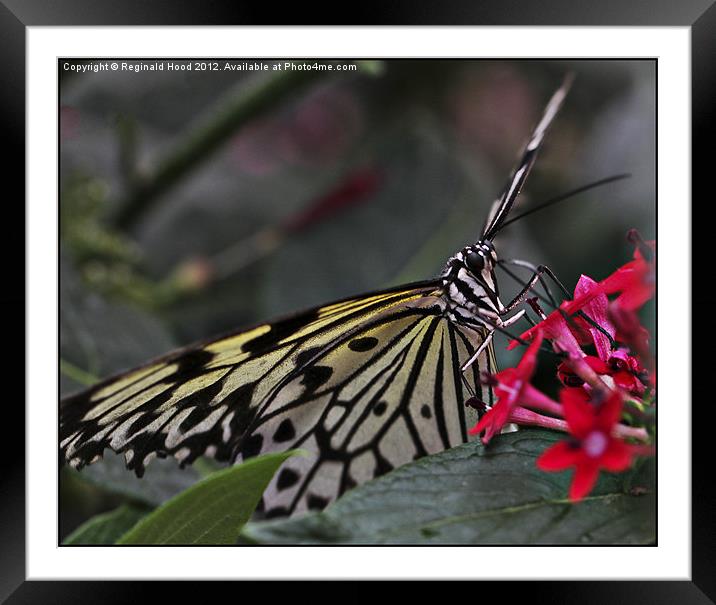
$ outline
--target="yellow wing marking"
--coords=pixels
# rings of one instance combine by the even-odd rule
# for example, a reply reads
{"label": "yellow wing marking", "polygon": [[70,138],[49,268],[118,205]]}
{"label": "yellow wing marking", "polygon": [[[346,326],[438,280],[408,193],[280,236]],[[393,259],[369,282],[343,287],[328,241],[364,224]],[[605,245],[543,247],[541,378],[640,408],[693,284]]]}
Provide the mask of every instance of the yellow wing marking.
{"label": "yellow wing marking", "polygon": [[[318,311],[318,318],[277,342],[275,346],[276,350],[283,348],[315,333],[330,325],[335,324],[334,328],[322,334],[315,344],[318,344],[347,331],[352,327],[366,320],[366,316],[359,316],[349,321],[341,322],[342,318],[361,311],[377,303],[384,303],[386,307],[401,303],[407,303],[426,296],[424,291],[410,289],[389,294],[356,299],[322,308]],[[272,324],[265,324],[250,331],[226,338],[206,346],[206,350],[217,353],[216,357],[208,364],[206,368],[213,368],[226,365],[235,365],[266,354],[243,351],[241,347],[246,343],[270,331]],[[380,313],[383,309],[378,307],[374,314]],[[325,311],[332,308],[330,312]]]}
{"label": "yellow wing marking", "polygon": [[225,353],[240,350],[242,345],[247,342],[270,331],[271,327],[269,324],[265,324],[248,331],[214,342],[204,347],[208,351],[214,353]]}
{"label": "yellow wing marking", "polygon": [[[337,313],[350,312],[381,301],[387,301],[391,299],[403,297],[408,294],[414,291],[412,289],[379,294],[372,296],[353,299],[339,303],[329,305],[322,307],[319,311],[319,317],[322,317]],[[417,292],[404,300],[409,300],[424,295],[424,292]]]}
{"label": "yellow wing marking", "polygon": [[165,364],[157,363],[130,373],[107,385],[93,394],[90,401],[97,401],[113,394],[136,381],[153,373],[162,367]]}
{"label": "yellow wing marking", "polygon": [[[92,396],[91,400],[94,401],[103,396],[114,393],[88,412],[81,420],[85,421],[95,419],[125,399],[138,393],[143,389],[172,374],[178,369],[178,364],[169,364],[162,367],[162,364],[157,364],[148,368],[132,373],[99,391]],[[162,385],[168,387],[171,385]]]}
{"label": "yellow wing marking", "polygon": [[[425,297],[425,292],[418,292],[411,294],[412,290],[405,290],[387,295],[371,297],[367,299],[360,299],[352,302],[341,309],[324,316],[323,309],[319,313],[320,319],[315,321],[281,341],[281,344],[287,344],[313,332],[325,325],[336,321],[347,315],[360,311],[378,302],[383,302],[387,305],[397,302],[406,303],[415,299]],[[374,313],[379,314],[382,309],[376,309]],[[361,317],[359,321],[364,322],[366,317]],[[345,332],[345,329],[340,329],[340,332]]]}
{"label": "yellow wing marking", "polygon": [[105,426],[112,423],[116,420],[124,420],[125,415],[129,414],[135,410],[143,403],[164,392],[173,386],[170,384],[161,382],[148,388],[142,392],[138,400],[131,398],[107,413],[98,420],[98,425]]}
{"label": "yellow wing marking", "polygon": [[186,397],[214,383],[222,378],[231,371],[230,367],[218,370],[215,370],[186,381],[179,385],[172,394],[171,398],[157,408],[156,413],[158,414],[173,407],[177,403]]}

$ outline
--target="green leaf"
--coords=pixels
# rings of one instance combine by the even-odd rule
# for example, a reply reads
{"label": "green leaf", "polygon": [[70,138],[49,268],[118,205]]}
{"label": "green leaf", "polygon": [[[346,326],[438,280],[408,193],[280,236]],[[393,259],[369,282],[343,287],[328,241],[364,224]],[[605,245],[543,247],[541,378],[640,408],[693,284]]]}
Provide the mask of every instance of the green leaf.
{"label": "green leaf", "polygon": [[116,540],[130,529],[143,517],[147,514],[147,509],[126,505],[122,505],[114,510],[93,517],[81,525],[62,542],[66,545],[83,545],[114,544]]}
{"label": "green leaf", "polygon": [[142,478],[127,470],[123,455],[116,454],[110,450],[105,450],[103,459],[79,472],[66,466],[66,472],[75,474],[78,478],[89,483],[106,492],[120,495],[133,500],[142,502],[155,507],[174,497],[198,482],[203,476],[199,466],[193,465],[182,469],[174,458],[156,459],[148,465]]}
{"label": "green leaf", "polygon": [[428,544],[437,543],[522,544],[649,543],[655,540],[655,502],[649,481],[653,474],[639,470],[639,489],[634,489],[634,473],[612,474],[604,473],[594,491],[582,503],[572,504],[566,497],[572,472],[546,473],[535,468],[535,458],[563,435],[543,430],[527,429],[494,438],[489,447],[473,442],[419,460],[354,489],[322,512],[290,519],[251,523],[243,529],[242,540],[257,543],[395,543]]}
{"label": "green leaf", "polygon": [[118,540],[117,544],[235,544],[241,529],[254,511],[267,485],[280,465],[289,457],[296,454],[296,450],[261,456],[230,468],[217,471],[156,509]]}

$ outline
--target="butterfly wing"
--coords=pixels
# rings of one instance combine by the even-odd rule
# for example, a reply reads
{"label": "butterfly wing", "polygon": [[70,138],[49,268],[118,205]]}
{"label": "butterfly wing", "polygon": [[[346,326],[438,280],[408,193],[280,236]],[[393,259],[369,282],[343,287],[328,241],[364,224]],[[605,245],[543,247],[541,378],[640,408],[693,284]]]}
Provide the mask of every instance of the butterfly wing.
{"label": "butterfly wing", "polygon": [[[299,446],[314,453],[313,467],[302,472],[292,485],[302,495],[285,508],[292,510],[308,505],[311,495],[330,499],[355,483],[419,454],[435,451],[465,441],[465,419],[461,407],[464,398],[458,366],[481,341],[480,328],[458,328],[443,317],[438,283],[425,282],[324,305],[273,323],[264,324],[169,354],[142,367],[107,380],[60,403],[60,446],[62,459],[77,469],[98,459],[106,447],[125,454],[127,466],[140,476],[152,456],[174,455],[184,466],[203,454],[226,460]],[[340,454],[350,461],[369,450],[368,440],[375,449],[381,443],[375,471],[359,472],[357,462],[339,478],[326,459]],[[432,433],[423,426],[416,393],[436,394]],[[267,504],[285,501],[291,492],[281,489],[292,475],[282,472],[272,488],[277,498],[268,497]],[[397,434],[406,432],[413,445],[407,447]],[[375,413],[387,403],[383,417]],[[350,404],[356,412],[345,413]],[[391,452],[389,442],[399,453]]]}
{"label": "butterfly wing", "polygon": [[[285,449],[286,445],[307,450],[310,456],[290,458],[269,485],[263,496],[267,516],[283,515],[308,509],[320,509],[350,488],[413,460],[467,441],[467,421],[464,402],[468,397],[460,368],[484,339],[486,330],[457,325],[445,318],[437,297],[425,296],[389,310],[363,323],[352,333],[344,335],[282,381],[265,400],[241,451],[242,456]],[[495,371],[490,349],[470,369],[469,383],[477,385],[480,370]]]}

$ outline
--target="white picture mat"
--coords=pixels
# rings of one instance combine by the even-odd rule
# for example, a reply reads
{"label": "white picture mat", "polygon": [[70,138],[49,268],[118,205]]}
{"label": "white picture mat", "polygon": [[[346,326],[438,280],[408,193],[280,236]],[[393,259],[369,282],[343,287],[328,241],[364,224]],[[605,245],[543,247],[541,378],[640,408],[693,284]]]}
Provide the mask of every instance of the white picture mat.
{"label": "white picture mat", "polygon": [[[685,27],[548,28],[544,27],[381,27],[291,28],[269,27],[32,27],[27,29],[27,390],[27,579],[138,578],[508,578],[637,578],[688,579],[691,573],[690,348],[690,248],[691,166],[690,29]],[[658,237],[667,248],[658,263],[659,299],[660,400],[664,403],[659,412],[660,439],[658,474],[658,546],[645,548],[609,547],[311,547],[231,548],[135,547],[73,548],[57,546],[57,303],[58,281],[57,202],[57,58],[172,57],[266,57],[389,58],[393,57],[498,58],[658,58]]]}

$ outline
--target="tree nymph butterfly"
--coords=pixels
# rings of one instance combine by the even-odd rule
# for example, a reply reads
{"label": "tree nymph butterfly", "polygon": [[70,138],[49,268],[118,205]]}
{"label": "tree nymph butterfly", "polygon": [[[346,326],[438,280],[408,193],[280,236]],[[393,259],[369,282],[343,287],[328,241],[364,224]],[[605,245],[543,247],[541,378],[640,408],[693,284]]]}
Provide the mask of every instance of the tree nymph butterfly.
{"label": "tree nymph butterfly", "polygon": [[60,402],[60,457],[77,470],[98,460],[106,447],[125,455],[126,466],[141,476],[152,457],[173,455],[183,467],[203,455],[234,463],[264,453],[297,447],[314,455],[286,460],[263,496],[267,517],[322,508],[352,487],[417,458],[465,443],[475,413],[463,403],[474,394],[489,403],[491,390],[480,382],[480,372],[496,372],[492,338],[495,330],[505,328],[521,317],[524,311],[513,312],[536,281],[537,274],[508,305],[501,302],[495,271],[499,259],[492,241],[504,225],[534,163],[545,134],[561,106],[570,85],[569,77],[551,98],[503,192],[493,204],[479,239],[449,258],[442,273],[434,279],[343,299],[177,350],[133,370],[111,377]]}

